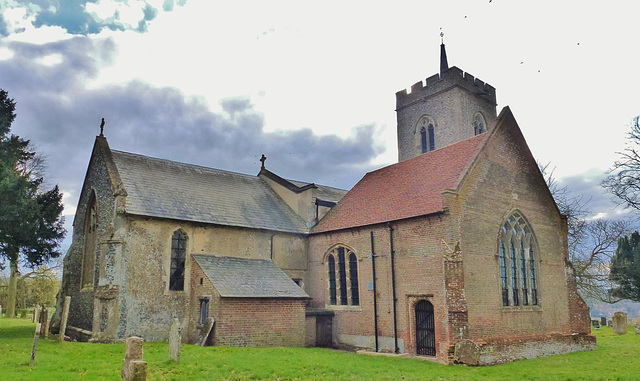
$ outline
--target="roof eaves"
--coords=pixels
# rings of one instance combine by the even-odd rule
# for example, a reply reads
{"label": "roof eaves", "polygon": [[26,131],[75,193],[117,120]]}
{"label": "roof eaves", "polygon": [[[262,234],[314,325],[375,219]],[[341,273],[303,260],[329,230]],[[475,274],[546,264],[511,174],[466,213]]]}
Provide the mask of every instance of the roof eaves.
{"label": "roof eaves", "polygon": [[409,216],[401,218],[363,224],[355,225],[333,229],[315,231],[312,229],[309,233],[310,237],[312,235],[322,234],[332,232],[330,233],[338,232],[350,229],[361,228],[378,225],[401,221],[408,220],[425,217],[434,216],[446,213],[446,210],[442,209],[437,211],[418,215],[413,216]]}
{"label": "roof eaves", "polygon": [[181,221],[195,223],[218,226],[227,226],[259,230],[265,231],[285,233],[305,235],[309,233],[308,229],[304,230],[284,229],[275,228],[271,227],[259,227],[247,225],[239,224],[234,224],[230,223],[228,224],[216,222],[207,221],[198,219],[194,219],[176,218],[158,215],[151,213],[145,213],[145,214],[128,211],[125,208],[124,213],[128,215],[149,218],[154,218],[166,220],[177,221]]}

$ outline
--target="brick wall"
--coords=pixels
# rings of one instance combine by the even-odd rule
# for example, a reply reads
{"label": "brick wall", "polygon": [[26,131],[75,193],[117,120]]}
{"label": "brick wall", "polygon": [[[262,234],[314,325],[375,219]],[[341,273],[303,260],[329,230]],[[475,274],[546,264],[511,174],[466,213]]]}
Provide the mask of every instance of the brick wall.
{"label": "brick wall", "polygon": [[189,325],[187,330],[190,343],[195,341],[200,327],[198,323],[200,312],[199,297],[210,297],[209,316],[215,318],[212,345],[260,347],[280,346],[301,347],[305,345],[305,311],[306,299],[276,298],[221,298],[198,264],[192,258],[191,295],[189,309]]}
{"label": "brick wall", "polygon": [[[393,222],[396,270],[397,320],[401,351],[416,354],[414,305],[423,298],[433,303],[436,323],[436,359],[450,363],[453,345],[458,341],[469,339],[481,344],[493,343],[485,349],[493,351],[485,359],[496,362],[525,357],[533,357],[579,350],[589,350],[595,348],[595,338],[588,332],[588,309],[576,291],[566,254],[566,228],[524,139],[514,120],[507,117],[488,139],[475,164],[466,175],[460,189],[444,191],[442,196],[445,213]],[[309,242],[309,265],[307,291],[313,298],[312,306],[334,309],[334,340],[343,345],[372,348],[374,335],[373,292],[366,286],[372,279],[370,231],[374,233],[376,259],[378,315],[378,334],[382,339],[382,351],[393,351],[393,328],[389,237],[389,229],[385,224],[312,235]],[[502,307],[498,253],[499,232],[506,218],[516,209],[526,217],[535,235],[537,282],[539,306]],[[335,245],[346,245],[358,255],[359,271],[360,307],[329,306],[327,271],[324,256]]]}

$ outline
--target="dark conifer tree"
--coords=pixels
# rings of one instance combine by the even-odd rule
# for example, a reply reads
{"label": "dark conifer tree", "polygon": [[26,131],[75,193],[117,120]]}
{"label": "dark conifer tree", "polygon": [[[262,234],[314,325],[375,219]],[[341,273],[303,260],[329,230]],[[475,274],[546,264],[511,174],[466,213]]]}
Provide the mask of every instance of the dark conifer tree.
{"label": "dark conifer tree", "polygon": [[4,266],[8,260],[11,270],[8,293],[7,316],[14,316],[16,291],[20,263],[30,267],[36,267],[60,255],[59,244],[65,235],[61,214],[63,209],[62,196],[57,186],[47,192],[40,189],[43,181],[31,164],[38,155],[29,149],[29,141],[11,134],[11,125],[16,117],[14,100],[9,97],[7,92],[0,89],[0,260],[0,266]]}

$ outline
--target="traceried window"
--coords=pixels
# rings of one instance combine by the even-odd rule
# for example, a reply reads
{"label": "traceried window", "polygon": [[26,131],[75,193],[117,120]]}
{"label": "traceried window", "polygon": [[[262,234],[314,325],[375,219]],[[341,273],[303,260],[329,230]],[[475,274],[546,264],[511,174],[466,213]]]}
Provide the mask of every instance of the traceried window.
{"label": "traceried window", "polygon": [[98,226],[97,219],[97,203],[95,193],[92,192],[88,206],[85,221],[84,240],[85,238],[84,247],[81,286],[90,288],[93,287],[95,274],[96,244],[97,246],[97,230]]}
{"label": "traceried window", "polygon": [[475,114],[473,122],[474,132],[475,136],[476,135],[483,133],[487,131],[486,123],[484,118],[481,113],[480,114],[479,112]]}
{"label": "traceried window", "polygon": [[435,150],[435,123],[431,117],[427,116],[422,116],[418,122],[418,129],[420,136],[419,142],[420,152],[424,153]]}
{"label": "traceried window", "polygon": [[520,212],[513,212],[501,228],[498,255],[501,284],[502,306],[519,306],[538,305],[537,282],[537,266],[535,240],[531,227]]}
{"label": "traceried window", "polygon": [[184,291],[185,268],[187,244],[187,235],[180,230],[174,232],[172,237],[171,256],[169,290],[174,291]]}
{"label": "traceried window", "polygon": [[350,250],[344,247],[340,246],[333,249],[327,256],[327,268],[329,285],[329,304],[334,305],[350,305],[355,306],[359,305],[359,293],[357,256]]}

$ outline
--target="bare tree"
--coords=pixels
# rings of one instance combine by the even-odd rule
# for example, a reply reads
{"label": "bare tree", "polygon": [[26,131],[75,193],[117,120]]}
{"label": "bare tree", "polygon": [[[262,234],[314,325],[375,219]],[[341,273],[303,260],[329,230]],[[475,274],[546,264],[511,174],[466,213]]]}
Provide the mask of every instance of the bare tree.
{"label": "bare tree", "polygon": [[609,220],[588,218],[592,213],[588,207],[589,200],[585,200],[582,195],[575,195],[565,186],[561,187],[554,178],[553,173],[548,164],[544,165],[539,164],[540,169],[556,202],[561,213],[566,216],[568,227],[568,244],[569,258],[575,270],[578,290],[582,296],[610,303],[616,302],[620,300],[611,296],[609,291],[614,286],[609,279],[610,262],[617,246],[618,239],[631,232],[632,222],[628,219]]}
{"label": "bare tree", "polygon": [[602,183],[603,187],[617,198],[620,205],[640,211],[640,116],[636,116],[633,121],[631,126],[631,130],[628,136],[627,146],[623,152],[619,152],[620,157],[609,171],[609,174]]}

